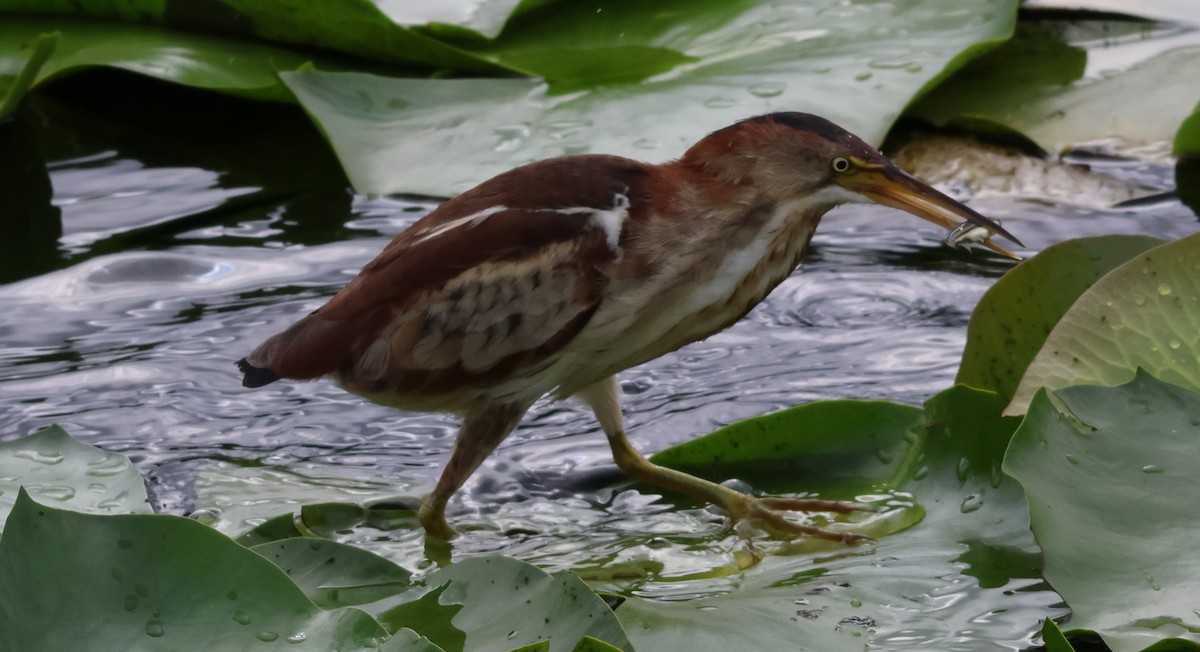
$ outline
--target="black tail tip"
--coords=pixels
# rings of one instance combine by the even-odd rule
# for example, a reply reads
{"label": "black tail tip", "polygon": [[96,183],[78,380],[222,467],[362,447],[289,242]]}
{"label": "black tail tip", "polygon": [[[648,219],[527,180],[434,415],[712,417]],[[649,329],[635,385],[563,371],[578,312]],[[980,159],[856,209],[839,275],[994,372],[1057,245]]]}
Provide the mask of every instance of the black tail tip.
{"label": "black tail tip", "polygon": [[270,369],[257,367],[250,364],[245,357],[236,363],[238,368],[244,375],[242,383],[244,387],[251,388],[256,388],[269,384],[281,378]]}

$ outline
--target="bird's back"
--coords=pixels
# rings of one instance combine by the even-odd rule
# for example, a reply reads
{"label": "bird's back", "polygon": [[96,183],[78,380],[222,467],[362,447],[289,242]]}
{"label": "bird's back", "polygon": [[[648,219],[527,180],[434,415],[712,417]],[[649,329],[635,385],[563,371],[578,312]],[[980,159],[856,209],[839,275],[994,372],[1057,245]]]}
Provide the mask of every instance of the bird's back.
{"label": "bird's back", "polygon": [[608,280],[604,271],[618,257],[622,228],[632,199],[642,193],[648,166],[626,159],[608,156],[573,156],[539,162],[504,173],[445,203],[398,236],[345,287],[324,306],[264,342],[239,363],[246,386],[259,386],[279,378],[310,379],[334,373],[347,389],[398,404],[452,410],[473,398],[472,389],[490,387],[543,366],[592,318]]}

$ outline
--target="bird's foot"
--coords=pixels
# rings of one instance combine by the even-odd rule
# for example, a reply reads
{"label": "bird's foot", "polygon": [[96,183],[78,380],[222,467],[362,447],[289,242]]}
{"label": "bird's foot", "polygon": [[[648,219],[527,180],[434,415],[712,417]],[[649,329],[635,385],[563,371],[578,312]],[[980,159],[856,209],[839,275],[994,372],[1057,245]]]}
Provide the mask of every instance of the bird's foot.
{"label": "bird's foot", "polygon": [[750,522],[758,524],[776,533],[790,537],[805,536],[837,542],[846,545],[853,545],[872,540],[870,536],[847,532],[837,532],[795,522],[785,517],[785,512],[824,512],[847,513],[869,509],[867,506],[855,503],[814,499],[806,499],[770,496],[760,497],[739,494],[724,506],[734,522]]}
{"label": "bird's foot", "polygon": [[427,500],[420,507],[418,511],[418,518],[428,538],[432,538],[444,541],[448,541],[456,536],[457,532],[449,524],[445,516],[444,507],[436,507]]}

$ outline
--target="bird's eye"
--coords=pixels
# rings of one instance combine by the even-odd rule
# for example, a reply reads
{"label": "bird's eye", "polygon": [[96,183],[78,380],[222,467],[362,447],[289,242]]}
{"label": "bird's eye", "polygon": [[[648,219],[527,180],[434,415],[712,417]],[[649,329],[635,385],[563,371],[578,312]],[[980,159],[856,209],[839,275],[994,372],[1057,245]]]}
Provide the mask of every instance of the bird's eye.
{"label": "bird's eye", "polygon": [[851,166],[850,161],[843,157],[836,157],[831,161],[832,169],[836,172],[846,172]]}

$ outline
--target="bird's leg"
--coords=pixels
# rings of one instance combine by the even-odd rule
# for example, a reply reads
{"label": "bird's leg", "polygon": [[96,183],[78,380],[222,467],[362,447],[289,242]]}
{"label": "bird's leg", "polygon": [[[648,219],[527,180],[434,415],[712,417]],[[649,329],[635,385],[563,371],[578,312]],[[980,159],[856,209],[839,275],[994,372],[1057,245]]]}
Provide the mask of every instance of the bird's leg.
{"label": "bird's leg", "polygon": [[466,413],[450,457],[439,478],[434,490],[419,507],[418,518],[428,535],[442,539],[449,539],[456,533],[445,519],[445,506],[449,500],[486,458],[515,428],[527,409],[528,405],[508,404],[485,404]]}
{"label": "bird's leg", "polygon": [[870,539],[863,535],[833,532],[793,522],[784,517],[781,511],[824,511],[847,512],[855,510],[855,505],[841,502],[780,497],[754,497],[692,475],[654,464],[633,448],[626,437],[619,401],[619,388],[615,375],[583,389],[578,395],[594,412],[608,438],[616,464],[627,473],[649,483],[695,497],[724,508],[733,521],[749,520],[757,522],[781,534],[796,536],[803,535],[850,544]]}

